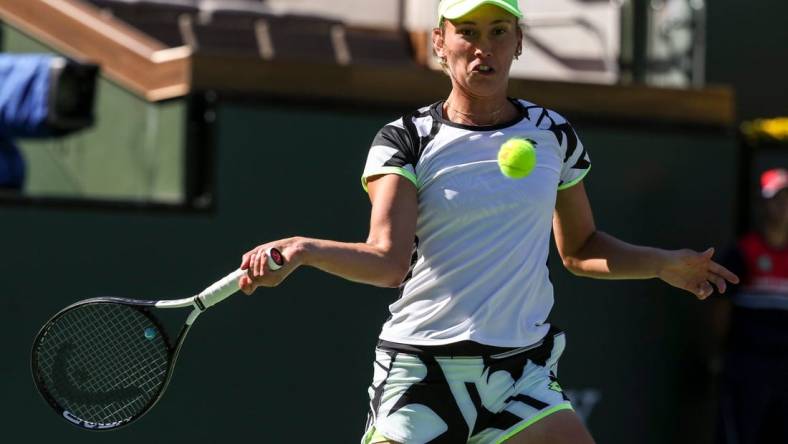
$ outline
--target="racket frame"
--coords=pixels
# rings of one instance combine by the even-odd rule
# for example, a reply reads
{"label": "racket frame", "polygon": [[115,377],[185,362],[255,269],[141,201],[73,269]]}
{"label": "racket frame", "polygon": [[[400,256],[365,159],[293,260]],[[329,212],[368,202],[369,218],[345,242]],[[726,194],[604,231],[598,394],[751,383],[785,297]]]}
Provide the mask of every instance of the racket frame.
{"label": "racket frame", "polygon": [[[145,415],[162,397],[172,377],[177,359],[188,332],[199,315],[207,309],[229,297],[239,290],[237,283],[241,276],[247,274],[248,270],[239,268],[217,281],[195,296],[172,300],[146,300],[112,297],[100,297],[83,300],[70,305],[62,309],[49,319],[39,331],[35,338],[31,352],[31,371],[36,387],[43,398],[58,414],[71,423],[86,430],[101,431],[115,430],[131,423]],[[87,421],[74,415],[59,404],[49,392],[38,371],[38,360],[36,354],[39,344],[45,337],[49,329],[59,318],[72,309],[89,304],[100,304],[102,303],[132,306],[151,320],[161,333],[168,350],[169,361],[165,378],[158,392],[138,414],[125,419],[109,423],[99,423]],[[174,344],[170,340],[159,319],[152,313],[151,308],[168,309],[184,308],[193,306],[182,327]],[[266,251],[268,269],[273,272],[284,266],[284,258],[279,250],[269,247]]]}
{"label": "racket frame", "polygon": [[[175,300],[146,300],[112,297],[100,297],[83,300],[70,305],[62,309],[49,319],[39,331],[35,338],[31,352],[31,371],[36,387],[43,398],[58,414],[71,423],[86,430],[99,431],[110,431],[123,427],[139,419],[152,409],[162,397],[172,377],[177,359],[188,332],[199,315],[204,311],[238,291],[237,280],[248,271],[238,269],[213,284],[197,295]],[[62,316],[75,308],[92,304],[119,304],[133,307],[148,318],[159,330],[164,337],[169,359],[165,378],[159,390],[139,413],[123,420],[106,423],[91,422],[78,417],[61,406],[50,393],[40,375],[37,356],[38,346],[45,338],[51,326]],[[186,308],[190,306],[194,307],[186,319],[174,343],[170,339],[160,320],[152,313],[151,308],[166,309]]]}

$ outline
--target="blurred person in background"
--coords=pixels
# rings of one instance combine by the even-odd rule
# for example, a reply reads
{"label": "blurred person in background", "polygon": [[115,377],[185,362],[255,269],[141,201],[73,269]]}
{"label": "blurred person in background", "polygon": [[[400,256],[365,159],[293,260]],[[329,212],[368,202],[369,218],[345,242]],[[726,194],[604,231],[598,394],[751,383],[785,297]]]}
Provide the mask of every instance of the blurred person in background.
{"label": "blurred person in background", "polygon": [[[261,245],[243,255],[241,267],[249,271],[238,284],[249,295],[259,286],[276,286],[301,265],[312,266],[346,279],[383,287],[400,287],[400,298],[389,307],[391,314],[379,336],[370,395],[370,412],[362,443],[474,443],[589,444],[594,442],[559,385],[556,374],[558,361],[565,346],[564,333],[546,321],[554,301],[547,263],[551,230],[565,266],[576,275],[605,279],[659,279],[703,299],[738,278],[712,260],[713,248],[701,253],[686,249],[673,251],[631,245],[597,230],[582,180],[591,167],[589,156],[569,122],[557,113],[523,100],[507,97],[510,66],[522,50],[521,12],[516,0],[442,0],[432,37],[435,51],[453,84],[448,98],[408,114],[382,128],[373,141],[361,180],[373,204],[367,242],[351,243],[300,237],[281,239]],[[536,150],[537,165],[527,177],[516,180],[501,175],[496,158],[502,143],[516,137],[530,139]],[[267,268],[265,250],[278,247],[287,261],[283,268],[271,273]],[[319,365],[344,365],[340,362]]]}
{"label": "blurred person in background", "polygon": [[724,263],[742,278],[741,284],[732,288],[732,306],[721,389],[718,440],[719,444],[767,444],[788,443],[788,169],[776,168],[764,172],[760,178],[762,221],[758,229],[744,235],[727,255]]}
{"label": "blurred person in background", "polygon": [[23,190],[27,169],[24,158],[16,144],[17,139],[30,138],[58,138],[93,125],[93,110],[98,68],[95,64],[77,62],[50,54],[10,54],[0,53],[0,191],[19,191]]}

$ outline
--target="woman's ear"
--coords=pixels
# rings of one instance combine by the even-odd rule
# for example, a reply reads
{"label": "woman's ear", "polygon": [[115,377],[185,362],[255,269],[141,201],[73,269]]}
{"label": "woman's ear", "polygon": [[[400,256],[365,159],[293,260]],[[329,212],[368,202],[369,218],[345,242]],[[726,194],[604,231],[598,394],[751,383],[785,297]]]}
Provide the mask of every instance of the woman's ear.
{"label": "woman's ear", "polygon": [[444,60],[446,56],[444,49],[444,38],[443,29],[439,28],[434,28],[432,32],[433,50],[436,56]]}
{"label": "woman's ear", "polygon": [[522,53],[523,51],[524,29],[523,25],[518,25],[517,28],[517,35],[518,39],[517,41],[517,45],[514,57],[516,61]]}

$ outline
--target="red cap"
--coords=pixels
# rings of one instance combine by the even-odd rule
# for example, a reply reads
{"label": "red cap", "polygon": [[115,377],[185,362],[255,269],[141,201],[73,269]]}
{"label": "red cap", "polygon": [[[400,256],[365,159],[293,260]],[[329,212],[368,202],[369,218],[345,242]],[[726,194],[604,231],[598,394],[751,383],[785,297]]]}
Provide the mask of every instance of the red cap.
{"label": "red cap", "polygon": [[761,176],[761,192],[763,197],[768,199],[774,197],[779,192],[787,187],[788,187],[788,171],[783,168],[776,168],[765,171]]}

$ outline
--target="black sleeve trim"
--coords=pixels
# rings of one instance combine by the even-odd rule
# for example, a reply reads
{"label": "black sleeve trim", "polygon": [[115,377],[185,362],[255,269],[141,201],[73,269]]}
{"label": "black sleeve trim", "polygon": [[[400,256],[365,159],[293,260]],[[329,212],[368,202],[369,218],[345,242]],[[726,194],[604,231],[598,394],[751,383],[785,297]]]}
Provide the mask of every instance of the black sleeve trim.
{"label": "black sleeve trim", "polygon": [[416,165],[420,157],[422,149],[422,141],[413,119],[420,116],[420,113],[418,112],[410,113],[402,117],[403,125],[410,141],[409,147],[411,148],[408,154],[412,160],[412,165]]}
{"label": "black sleeve trim", "polygon": [[397,153],[392,156],[392,158],[385,162],[382,166],[390,166],[401,167],[408,164],[415,166],[417,160],[415,159],[412,139],[407,130],[393,125],[387,125],[380,130],[373,141],[373,146],[384,146],[396,149]]}
{"label": "black sleeve trim", "polygon": [[423,137],[420,135],[415,123],[415,119],[422,118],[430,114],[428,112],[416,111],[403,116],[402,118],[403,128],[393,125],[388,125],[381,129],[376,136],[373,142],[373,146],[387,146],[395,149],[398,151],[388,160],[381,166],[388,166],[401,167],[405,165],[411,165],[415,168],[425,147],[436,137],[441,128],[442,124],[439,120],[433,119],[431,128],[429,134]]}

